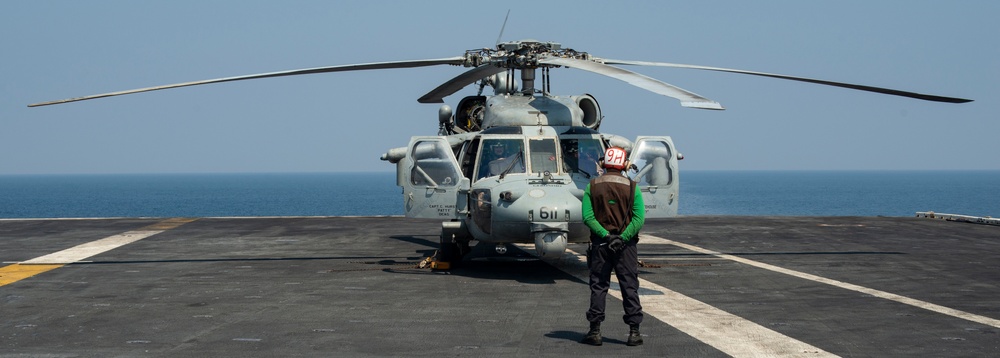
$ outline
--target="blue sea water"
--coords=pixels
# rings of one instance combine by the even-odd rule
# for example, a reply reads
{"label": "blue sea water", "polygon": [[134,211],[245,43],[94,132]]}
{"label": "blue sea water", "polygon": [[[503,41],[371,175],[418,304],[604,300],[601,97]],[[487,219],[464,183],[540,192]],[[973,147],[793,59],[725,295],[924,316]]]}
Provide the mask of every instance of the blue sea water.
{"label": "blue sea water", "polygon": [[[403,215],[401,189],[395,185],[395,174],[391,172],[372,173],[244,174],[145,174],[123,175],[16,175],[0,176],[0,218],[141,217],[272,216],[348,216]],[[1000,171],[681,171],[680,215],[883,216],[912,216],[918,211],[1000,217]]]}
{"label": "blue sea water", "polygon": [[0,217],[5,218],[127,217],[198,217],[221,216],[347,216],[402,215],[400,188],[395,186],[395,173],[319,173],[313,174],[141,174],[119,175],[42,175],[0,176]]}
{"label": "blue sea water", "polygon": [[914,216],[916,212],[923,211],[978,216],[1000,216],[1000,171],[692,171],[681,173],[680,214],[699,214],[807,216]]}

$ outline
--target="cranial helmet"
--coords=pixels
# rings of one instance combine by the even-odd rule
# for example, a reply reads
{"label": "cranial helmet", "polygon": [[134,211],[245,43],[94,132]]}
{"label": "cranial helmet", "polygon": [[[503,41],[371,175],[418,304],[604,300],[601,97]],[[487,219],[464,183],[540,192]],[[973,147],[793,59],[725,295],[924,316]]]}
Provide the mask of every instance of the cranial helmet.
{"label": "cranial helmet", "polygon": [[501,141],[496,141],[489,145],[491,151],[501,150],[506,153],[507,148],[506,144]]}
{"label": "cranial helmet", "polygon": [[602,159],[602,166],[606,168],[611,168],[620,170],[624,170],[627,165],[627,156],[625,150],[619,147],[610,147],[606,149],[606,150]]}
{"label": "cranial helmet", "polygon": [[576,154],[578,153],[578,149],[576,145],[570,145],[565,148],[565,152],[568,154]]}

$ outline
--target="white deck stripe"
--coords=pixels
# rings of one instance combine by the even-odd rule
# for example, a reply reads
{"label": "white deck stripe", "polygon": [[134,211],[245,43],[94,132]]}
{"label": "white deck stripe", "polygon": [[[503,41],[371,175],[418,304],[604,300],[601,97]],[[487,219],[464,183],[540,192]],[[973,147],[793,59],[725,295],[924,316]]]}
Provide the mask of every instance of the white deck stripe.
{"label": "white deck stripe", "polygon": [[792,270],[731,255],[726,254],[671,240],[643,234],[641,243],[668,244],[684,248],[693,251],[719,257],[760,268],[789,275],[854,291],[932,311],[998,328],[1000,328],[1000,320],[974,314],[899,295],[869,288]]}
{"label": "white deck stripe", "polygon": [[19,263],[25,265],[63,265],[81,261],[82,260],[166,231],[196,220],[192,218],[172,218],[164,220],[158,222],[136,230],[129,231],[94,241],[78,245],[74,247],[53,253]]}
{"label": "white deck stripe", "polygon": [[68,264],[80,261],[89,257],[94,256],[165,231],[166,230],[137,230],[111,236],[98,240],[78,245],[74,247],[32,259],[21,263],[22,264]]}
{"label": "white deck stripe", "polygon": [[[644,314],[655,318],[733,357],[838,357],[830,353],[704,303],[649,281],[640,278],[640,295]],[[561,267],[564,271],[584,281],[589,281],[585,256],[568,249],[562,263],[578,266],[572,269]],[[621,300],[620,290],[610,289],[609,294]],[[643,235],[643,243],[647,236]],[[613,275],[612,280],[617,283]]]}

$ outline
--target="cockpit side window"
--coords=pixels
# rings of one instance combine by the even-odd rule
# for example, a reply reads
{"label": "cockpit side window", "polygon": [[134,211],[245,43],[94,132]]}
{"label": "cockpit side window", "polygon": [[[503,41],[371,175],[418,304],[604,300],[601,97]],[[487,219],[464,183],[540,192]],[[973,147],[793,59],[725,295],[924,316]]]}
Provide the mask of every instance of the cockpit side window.
{"label": "cockpit side window", "polygon": [[459,157],[460,165],[464,177],[468,178],[472,178],[474,173],[475,159],[478,155],[480,138],[476,138],[470,142],[466,143],[466,146]]}
{"label": "cockpit side window", "polygon": [[560,141],[563,157],[563,167],[565,172],[570,173],[578,173],[583,174],[589,178],[599,176],[601,172],[599,161],[603,148],[599,139],[595,138],[565,138]]}

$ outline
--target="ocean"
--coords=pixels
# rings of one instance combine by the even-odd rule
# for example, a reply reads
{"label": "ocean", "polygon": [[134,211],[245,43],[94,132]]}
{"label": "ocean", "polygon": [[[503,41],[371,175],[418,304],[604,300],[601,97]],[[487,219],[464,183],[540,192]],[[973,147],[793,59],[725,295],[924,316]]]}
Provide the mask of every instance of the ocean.
{"label": "ocean", "polygon": [[[401,189],[395,185],[395,174],[391,172],[371,173],[237,174],[130,174],[106,175],[0,175],[0,218],[173,217],[292,216],[358,216],[403,215]],[[1000,216],[1000,171],[682,171],[679,204],[679,215],[832,216],[913,216],[919,211],[994,217]]]}

